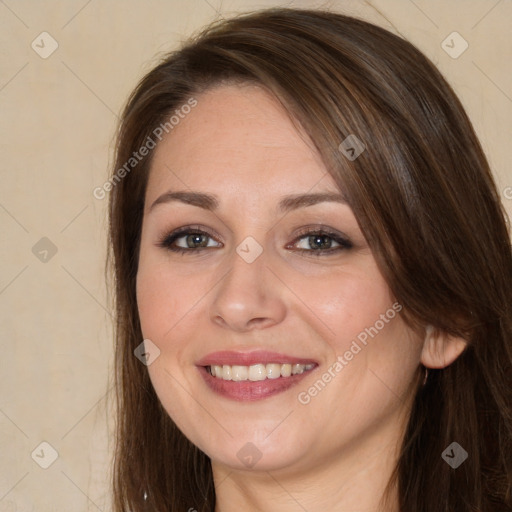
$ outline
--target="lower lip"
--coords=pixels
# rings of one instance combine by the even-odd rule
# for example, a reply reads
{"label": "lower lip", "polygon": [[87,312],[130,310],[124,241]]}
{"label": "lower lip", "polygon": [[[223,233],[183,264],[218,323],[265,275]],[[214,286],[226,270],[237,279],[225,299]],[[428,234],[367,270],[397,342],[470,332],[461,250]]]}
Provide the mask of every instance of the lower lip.
{"label": "lower lip", "polygon": [[260,381],[229,381],[214,377],[208,372],[206,368],[201,366],[199,369],[202,376],[208,386],[216,393],[224,397],[237,401],[246,402],[260,400],[277,394],[285,391],[297,384],[305,377],[313,371],[314,369],[303,372],[305,373],[293,375],[289,377],[280,377],[276,379],[267,379]]}

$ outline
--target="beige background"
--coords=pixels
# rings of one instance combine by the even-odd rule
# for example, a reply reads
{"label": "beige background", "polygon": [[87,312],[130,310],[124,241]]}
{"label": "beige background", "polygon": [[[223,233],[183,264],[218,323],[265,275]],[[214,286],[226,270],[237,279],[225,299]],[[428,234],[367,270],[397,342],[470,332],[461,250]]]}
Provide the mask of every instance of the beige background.
{"label": "beige background", "polygon": [[[192,0],[188,1],[78,0],[27,1],[0,0],[0,100],[1,112],[0,157],[1,165],[0,220],[2,232],[0,279],[1,334],[0,409],[0,511],[109,511],[108,472],[112,439],[108,435],[108,380],[112,365],[112,333],[103,274],[105,247],[106,201],[93,198],[93,189],[106,181],[117,116],[131,89],[162,53],[173,48],[189,34],[220,15],[275,5],[310,7],[323,5],[367,19],[399,32],[418,46],[436,63],[459,94],[472,119],[492,165],[507,211],[512,212],[511,132],[512,122],[512,86],[510,73],[512,1],[506,0],[414,0],[392,0],[308,2]],[[458,58],[451,58],[441,44],[455,30],[470,44]],[[45,30],[59,43],[56,51],[44,60],[39,54],[52,48],[49,36],[38,36]],[[39,465],[50,462],[52,449],[40,442],[47,441],[59,455],[47,470]],[[463,41],[456,37],[452,51],[460,50]]]}

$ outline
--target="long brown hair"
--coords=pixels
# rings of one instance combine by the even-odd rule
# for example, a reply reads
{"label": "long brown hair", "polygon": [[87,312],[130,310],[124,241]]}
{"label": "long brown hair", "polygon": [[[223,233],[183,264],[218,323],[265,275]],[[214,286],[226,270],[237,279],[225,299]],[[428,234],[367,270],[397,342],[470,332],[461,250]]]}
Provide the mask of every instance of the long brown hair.
{"label": "long brown hair", "polygon": [[[398,490],[400,512],[492,512],[512,510],[512,314],[512,256],[505,216],[488,164],[472,126],[457,97],[433,64],[410,43],[383,29],[353,17],[319,10],[270,9],[215,23],[164,60],[141,80],[129,100],[121,118],[110,195],[110,259],[116,302],[116,349],[117,431],[113,477],[114,511],[214,511],[215,495],[210,460],[181,434],[161,405],[149,379],[146,367],[133,355],[142,338],[138,315],[135,288],[145,191],[152,152],[126,167],[135,152],[155,138],[155,131],[177,109],[218,83],[254,82],[269,90],[281,101],[293,120],[306,129],[329,171],[349,201],[391,291],[404,308],[405,319],[415,328],[430,324],[449,335],[463,337],[469,346],[447,369],[430,370],[427,384],[417,390],[396,469],[388,486]],[[454,441],[468,453],[467,461],[454,470],[440,455]],[[338,147],[349,135],[355,135],[367,148],[357,159],[349,159]]]}

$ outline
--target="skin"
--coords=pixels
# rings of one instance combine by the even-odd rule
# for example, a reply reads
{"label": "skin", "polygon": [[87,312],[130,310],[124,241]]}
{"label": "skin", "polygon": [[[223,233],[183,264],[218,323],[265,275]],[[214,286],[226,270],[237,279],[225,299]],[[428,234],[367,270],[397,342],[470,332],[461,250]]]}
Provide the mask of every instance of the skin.
{"label": "skin", "polygon": [[[463,344],[431,331],[423,338],[411,331],[398,315],[388,322],[308,404],[300,404],[297,396],[319,380],[365,328],[372,326],[395,302],[348,204],[325,202],[282,213],[276,207],[284,195],[339,191],[307,137],[292,123],[278,101],[255,85],[222,85],[197,96],[198,104],[155,149],[146,195],[137,280],[137,297],[143,335],[159,348],[160,354],[147,370],[163,406],[184,434],[211,458],[217,497],[217,511],[246,510],[375,511],[394,464],[414,394],[420,379],[419,363],[434,367],[446,366],[462,351]],[[219,396],[206,385],[195,364],[201,357],[218,350],[248,351],[266,349],[317,361],[318,366],[292,389],[262,400],[241,403]],[[163,236],[188,224],[199,225],[212,235],[205,250],[180,254],[158,245]],[[318,256],[300,230],[309,226],[314,234],[318,224],[347,236],[354,246]],[[214,211],[176,201],[151,206],[158,197],[172,189],[216,194],[220,206]],[[247,263],[235,250],[248,235],[254,238],[264,251],[253,263]],[[236,455],[246,443],[254,444],[262,458],[250,469]],[[390,511],[396,509],[396,494],[392,494]],[[185,237],[176,242],[185,246]]]}

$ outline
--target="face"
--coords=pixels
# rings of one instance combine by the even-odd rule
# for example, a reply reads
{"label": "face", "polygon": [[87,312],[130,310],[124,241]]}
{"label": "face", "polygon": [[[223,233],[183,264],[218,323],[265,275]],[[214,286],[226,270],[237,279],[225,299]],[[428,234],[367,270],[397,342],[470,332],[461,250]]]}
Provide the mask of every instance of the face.
{"label": "face", "polygon": [[137,280],[137,299],[143,334],[161,353],[148,367],[151,381],[166,411],[186,436],[212,459],[214,467],[293,471],[310,470],[349,454],[355,447],[376,446],[399,436],[420,360],[421,343],[400,319],[400,306],[392,296],[352,212],[310,141],[291,121],[275,99],[259,87],[247,86],[220,86],[198,96],[196,105],[155,149],[146,195]]}

